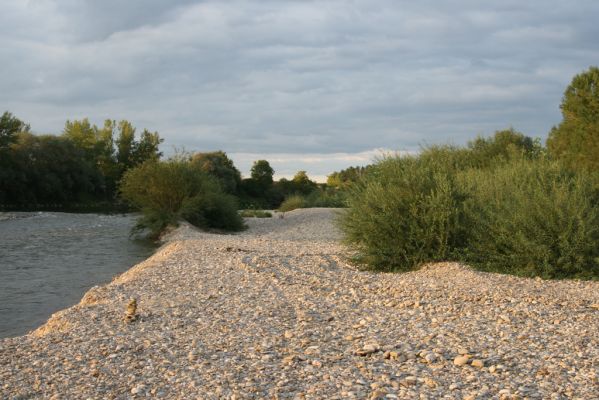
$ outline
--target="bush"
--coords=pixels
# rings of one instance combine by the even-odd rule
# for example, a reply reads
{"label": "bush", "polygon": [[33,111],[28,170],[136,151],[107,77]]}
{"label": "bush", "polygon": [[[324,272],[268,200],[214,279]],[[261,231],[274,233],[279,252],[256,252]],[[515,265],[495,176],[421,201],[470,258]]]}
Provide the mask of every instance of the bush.
{"label": "bush", "polygon": [[510,163],[486,170],[471,170],[461,174],[460,181],[468,195],[464,205],[469,237],[467,246],[463,251],[463,260],[481,269],[524,276],[539,276],[545,278],[562,278],[571,277],[582,278],[599,277],[599,199],[592,179],[586,174],[573,174],[566,171],[560,164],[542,159],[537,160],[513,159]]}
{"label": "bush", "polygon": [[305,198],[299,195],[292,195],[284,200],[282,204],[280,206],[278,210],[278,211],[283,212],[291,211],[295,209],[302,208],[303,208],[307,205]]}
{"label": "bush", "polygon": [[543,157],[541,152],[535,156],[517,151],[503,154],[480,165],[470,165],[465,156],[469,150],[438,147],[425,150],[420,157],[387,158],[378,162],[364,180],[350,191],[348,211],[341,216],[339,221],[347,241],[357,252],[359,260],[374,269],[392,271],[413,269],[424,263],[445,260],[461,260],[483,270],[526,276],[539,276],[545,278],[599,278],[599,178],[595,174],[570,172],[561,164]]}
{"label": "bush", "polygon": [[348,242],[358,251],[358,260],[376,269],[390,271],[404,271],[413,269],[425,262],[445,260],[453,257],[452,250],[461,246],[463,241],[463,234],[460,222],[462,215],[461,208],[462,194],[458,192],[453,176],[446,168],[447,158],[428,159],[411,157],[394,157],[381,160],[364,179],[352,189],[348,200],[349,210],[341,215],[339,222]]}
{"label": "bush", "polygon": [[347,191],[342,189],[332,188],[327,188],[314,191],[307,196],[305,200],[308,207],[338,208],[342,208],[347,206]]}
{"label": "bush", "polygon": [[149,230],[152,237],[157,237],[168,225],[176,225],[180,219],[184,219],[198,227],[228,230],[239,230],[243,228],[243,222],[237,211],[236,203],[234,198],[223,193],[218,183],[199,168],[187,161],[181,160],[170,160],[165,162],[150,161],[128,171],[123,177],[120,187],[121,196],[127,201],[141,210],[142,215],[134,229],[138,231]]}

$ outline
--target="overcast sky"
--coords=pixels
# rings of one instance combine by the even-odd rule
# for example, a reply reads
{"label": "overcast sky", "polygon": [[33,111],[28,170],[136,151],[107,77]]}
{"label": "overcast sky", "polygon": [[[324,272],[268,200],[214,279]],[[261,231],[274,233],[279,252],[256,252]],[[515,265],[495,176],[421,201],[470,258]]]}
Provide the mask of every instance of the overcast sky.
{"label": "overcast sky", "polygon": [[550,127],[561,120],[559,105],[564,90],[575,74],[599,63],[599,0],[572,0],[486,1],[472,0],[420,1],[380,0],[307,1],[295,0],[215,1],[165,0],[0,0],[0,112],[7,110],[31,124],[36,133],[60,133],[66,120],[87,117],[99,126],[105,118],[130,120],[139,129],[157,130],[165,140],[164,150],[168,155],[176,148],[192,151],[225,150],[246,175],[253,160],[263,157],[270,161],[278,175],[291,175],[300,168],[320,179],[332,171],[369,162],[373,156],[389,150],[415,151],[422,144],[445,143],[464,144],[479,134],[487,135],[510,126],[530,136],[545,138]]}

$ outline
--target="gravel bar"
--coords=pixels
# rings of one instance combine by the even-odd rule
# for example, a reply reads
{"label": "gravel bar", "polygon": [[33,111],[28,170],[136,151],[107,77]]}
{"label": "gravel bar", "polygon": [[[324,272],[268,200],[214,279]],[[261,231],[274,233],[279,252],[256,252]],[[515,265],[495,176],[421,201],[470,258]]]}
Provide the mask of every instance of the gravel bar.
{"label": "gravel bar", "polygon": [[185,224],[170,234],[165,244],[152,256],[106,285],[92,288],[78,305],[54,314],[45,325],[25,336],[0,340],[0,399],[104,399],[166,398],[170,399],[599,399],[599,282],[549,281],[478,272],[458,263],[439,263],[405,274],[363,272],[351,265],[334,223],[336,209],[304,209],[265,219],[248,219],[249,230],[237,235],[219,235],[200,232]]}

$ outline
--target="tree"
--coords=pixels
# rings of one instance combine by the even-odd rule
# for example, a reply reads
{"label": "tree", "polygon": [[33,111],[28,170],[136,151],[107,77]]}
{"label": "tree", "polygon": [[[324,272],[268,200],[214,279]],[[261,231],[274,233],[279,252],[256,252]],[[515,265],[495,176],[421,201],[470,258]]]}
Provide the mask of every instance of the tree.
{"label": "tree", "polygon": [[565,92],[560,107],[562,112],[563,120],[557,127],[553,127],[550,133],[547,142],[548,149],[551,155],[562,160],[571,168],[598,171],[599,167],[599,68],[591,67],[587,70],[575,76]]}
{"label": "tree", "polygon": [[197,153],[192,156],[192,163],[198,166],[203,171],[216,178],[220,182],[223,189],[226,193],[235,194],[237,193],[241,182],[241,175],[239,170],[234,166],[233,161],[229,159],[225,152],[221,151],[211,152]]}
{"label": "tree", "polygon": [[16,141],[16,134],[23,131],[28,133],[30,129],[29,125],[20,120],[12,115],[10,112],[6,111],[0,118],[0,149],[5,148]]}
{"label": "tree", "polygon": [[468,143],[469,152],[468,157],[474,162],[480,164],[477,166],[484,166],[494,159],[501,158],[505,160],[509,158],[514,152],[522,154],[530,158],[536,154],[536,148],[535,141],[531,138],[511,128],[499,131],[496,131],[492,137],[486,138],[479,136],[474,140]]}
{"label": "tree", "polygon": [[272,185],[273,181],[274,170],[270,165],[268,161],[264,160],[259,160],[254,162],[251,171],[251,178],[265,188],[266,188]]}
{"label": "tree", "polygon": [[316,182],[311,181],[308,176],[306,172],[302,170],[297,172],[294,176],[292,180],[293,186],[296,192],[306,195],[315,190],[317,186]]}

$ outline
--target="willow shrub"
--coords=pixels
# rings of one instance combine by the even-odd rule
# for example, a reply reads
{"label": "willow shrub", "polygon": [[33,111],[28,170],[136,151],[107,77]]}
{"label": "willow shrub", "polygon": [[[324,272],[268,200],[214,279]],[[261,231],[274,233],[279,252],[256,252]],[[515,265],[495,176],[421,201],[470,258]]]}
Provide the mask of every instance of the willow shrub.
{"label": "willow shrub", "polygon": [[416,268],[423,263],[446,260],[461,260],[480,269],[524,276],[539,276],[545,278],[599,279],[599,179],[588,174],[570,172],[557,162],[548,160],[543,155],[532,158],[519,153],[487,162],[484,166],[470,164],[461,149],[436,148],[425,150],[420,157],[391,157],[378,162],[361,183],[355,186],[349,197],[349,209],[339,217],[347,241],[356,251],[358,259],[373,269],[389,271],[402,271]]}
{"label": "willow shrub", "polygon": [[176,225],[181,218],[202,229],[215,229],[236,231],[243,229],[243,221],[237,211],[236,199],[224,193],[216,181],[198,167],[185,160],[170,160],[166,161],[149,161],[126,172],[120,184],[120,191],[122,198],[141,210],[142,215],[134,229],[138,231],[148,230],[151,237],[157,237],[168,225]]}
{"label": "willow shrub", "polygon": [[404,271],[414,269],[424,262],[446,260],[454,257],[455,249],[461,247],[464,241],[463,226],[460,221],[463,217],[462,209],[463,197],[455,181],[455,175],[447,165],[452,163],[453,152],[442,152],[440,157],[417,158],[413,157],[390,157],[379,161],[366,177],[351,190],[348,199],[348,210],[340,214],[339,222],[347,241],[357,252],[357,260],[374,269],[389,271]]}
{"label": "willow shrub", "polygon": [[545,278],[599,278],[599,200],[594,182],[590,175],[570,173],[558,163],[543,159],[532,160],[513,159],[508,162],[486,169],[472,169],[459,174],[461,189],[469,195],[464,203],[465,222],[468,234],[468,244],[461,254],[463,260],[481,269],[524,276],[539,276]]}

